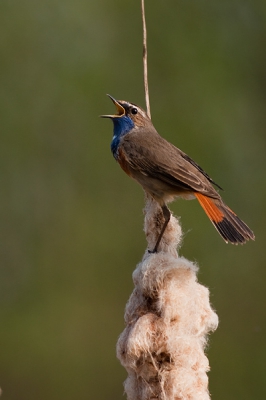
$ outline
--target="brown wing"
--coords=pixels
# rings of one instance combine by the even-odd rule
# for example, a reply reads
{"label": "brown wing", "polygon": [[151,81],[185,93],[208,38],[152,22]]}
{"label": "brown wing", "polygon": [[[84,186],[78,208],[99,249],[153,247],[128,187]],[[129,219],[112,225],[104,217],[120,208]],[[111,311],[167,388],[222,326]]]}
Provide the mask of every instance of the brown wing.
{"label": "brown wing", "polygon": [[188,161],[200,171],[208,180],[211,183],[220,189],[222,190],[224,189],[215,182],[213,180],[197,163],[186,154],[179,150],[183,158],[187,160]]}
{"label": "brown wing", "polygon": [[211,183],[214,183],[210,177],[191,159],[184,153],[161,137],[156,131],[148,132],[145,130],[139,129],[138,131],[125,135],[121,141],[120,145],[125,160],[131,168],[146,176],[152,177],[177,188],[186,191],[195,191],[214,198],[221,198],[213,187]]}

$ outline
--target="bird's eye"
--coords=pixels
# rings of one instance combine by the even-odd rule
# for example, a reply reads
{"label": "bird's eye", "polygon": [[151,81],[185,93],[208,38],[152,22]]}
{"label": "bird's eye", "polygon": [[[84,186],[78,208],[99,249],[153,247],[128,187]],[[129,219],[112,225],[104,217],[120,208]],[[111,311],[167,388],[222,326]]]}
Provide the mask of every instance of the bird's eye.
{"label": "bird's eye", "polygon": [[138,112],[137,107],[136,109],[135,107],[131,109],[131,113],[133,114],[137,114]]}

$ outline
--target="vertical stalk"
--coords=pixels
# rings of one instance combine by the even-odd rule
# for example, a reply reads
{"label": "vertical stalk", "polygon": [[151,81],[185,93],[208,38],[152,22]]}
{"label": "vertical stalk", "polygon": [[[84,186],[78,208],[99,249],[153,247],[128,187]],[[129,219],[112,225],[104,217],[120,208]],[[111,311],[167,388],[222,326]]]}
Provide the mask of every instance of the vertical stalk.
{"label": "vertical stalk", "polygon": [[146,26],[145,11],[144,0],[141,0],[142,17],[143,29],[143,59],[144,79],[144,84],[145,98],[146,104],[147,114],[151,119],[150,102],[149,97],[148,78],[147,56],[147,31]]}

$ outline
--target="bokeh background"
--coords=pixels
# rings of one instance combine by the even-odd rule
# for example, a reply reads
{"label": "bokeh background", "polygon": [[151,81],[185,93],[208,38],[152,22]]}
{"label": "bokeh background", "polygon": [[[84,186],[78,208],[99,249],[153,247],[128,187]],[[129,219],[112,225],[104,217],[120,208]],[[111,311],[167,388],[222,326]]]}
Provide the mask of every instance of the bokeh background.
{"label": "bokeh background", "polygon": [[[0,177],[1,181],[0,210],[1,257],[0,276],[0,384],[5,400],[122,399],[125,372],[115,357],[115,343],[124,326],[123,315],[125,304],[132,290],[132,272],[144,253],[146,243],[143,231],[143,193],[141,188],[126,176],[113,159],[110,150],[112,123],[97,116],[115,110],[106,93],[144,106],[142,67],[142,33],[140,0],[73,0],[13,1],[1,0],[0,5]],[[208,351],[211,366],[210,391],[214,400],[261,400],[266,398],[265,374],[266,370],[265,254],[266,136],[266,0],[170,0],[164,1],[146,0],[151,108],[154,125],[162,135],[191,156],[225,189],[224,199],[254,230],[257,241],[236,247],[224,244],[196,202],[177,201],[170,206],[174,213],[181,216],[185,239],[180,254],[200,264],[199,280],[210,288],[212,303],[220,318],[219,329],[211,336]]]}

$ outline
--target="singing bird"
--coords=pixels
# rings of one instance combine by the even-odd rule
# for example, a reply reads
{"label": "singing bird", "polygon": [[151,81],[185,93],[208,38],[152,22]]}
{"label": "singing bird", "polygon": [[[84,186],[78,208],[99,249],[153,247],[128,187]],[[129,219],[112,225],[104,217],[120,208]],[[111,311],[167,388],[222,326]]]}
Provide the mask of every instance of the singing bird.
{"label": "singing bird", "polygon": [[162,228],[152,253],[157,252],[160,242],[171,216],[167,204],[179,197],[186,199],[196,198],[215,227],[226,243],[230,242],[234,244],[243,243],[250,239],[254,240],[255,236],[248,226],[224,203],[220,195],[215,189],[213,185],[221,189],[201,167],[186,154],[158,134],[146,112],[140,107],[135,104],[116,99],[108,95],[116,107],[118,113],[114,115],[102,115],[101,117],[112,119],[114,127],[111,149],[114,157],[124,171],[141,185],[145,191],[155,199],[161,207],[165,221]]}

